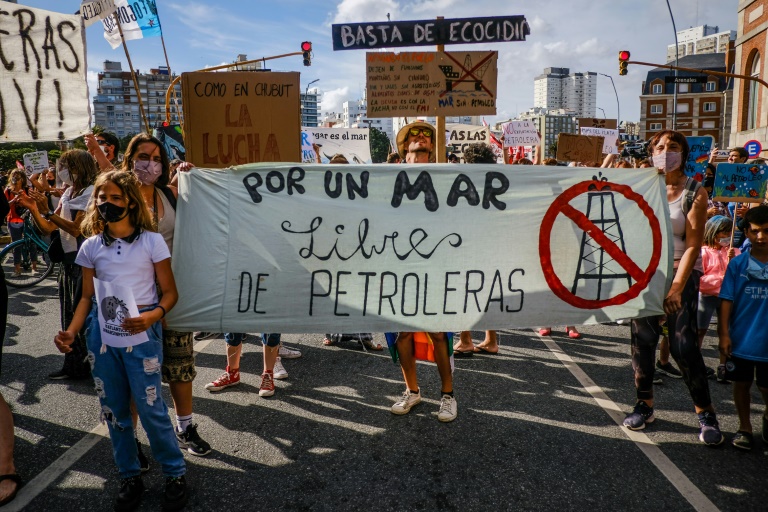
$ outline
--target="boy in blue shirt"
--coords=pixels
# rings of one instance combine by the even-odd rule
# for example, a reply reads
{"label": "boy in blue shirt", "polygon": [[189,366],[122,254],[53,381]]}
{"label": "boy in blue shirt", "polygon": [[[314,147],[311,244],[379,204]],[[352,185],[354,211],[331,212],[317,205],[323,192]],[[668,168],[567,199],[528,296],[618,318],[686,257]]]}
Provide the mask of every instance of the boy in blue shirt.
{"label": "boy in blue shirt", "polygon": [[728,358],[726,364],[726,379],[733,381],[733,396],[739,419],[739,428],[732,441],[734,447],[751,451],[753,444],[752,426],[750,420],[750,389],[755,379],[767,407],[762,416],[762,440],[768,444],[768,324],[765,320],[768,315],[768,207],[763,205],[748,210],[744,218],[747,236],[752,244],[751,250],[736,257],[728,265],[719,296],[722,300],[718,323],[719,349]]}

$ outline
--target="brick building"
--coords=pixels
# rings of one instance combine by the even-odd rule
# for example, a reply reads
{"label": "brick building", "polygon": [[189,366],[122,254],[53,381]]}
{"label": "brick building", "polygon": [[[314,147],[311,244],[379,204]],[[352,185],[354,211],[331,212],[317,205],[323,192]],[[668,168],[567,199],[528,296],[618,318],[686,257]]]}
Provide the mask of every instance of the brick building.
{"label": "brick building", "polygon": [[[724,145],[731,131],[731,108],[733,89],[733,80],[699,73],[678,71],[678,78],[707,77],[706,83],[672,83],[668,81],[674,74],[673,70],[662,68],[656,68],[649,71],[642,86],[640,128],[640,138],[646,140],[660,130],[673,128],[673,107],[675,86],[677,86],[677,116],[674,128],[687,136],[713,136],[716,145]],[[732,49],[729,53],[718,53],[687,56],[679,59],[679,66],[696,69],[724,72],[733,60],[734,54]]]}
{"label": "brick building", "polygon": [[[768,43],[766,35],[768,28],[768,0],[740,0],[738,5],[737,38],[735,44],[735,74],[754,76],[766,80],[766,63],[768,63]],[[766,156],[768,148],[768,94],[765,87],[756,82],[736,78],[733,98],[732,129],[729,146],[742,146],[749,140],[759,140],[764,147],[762,157]]]}

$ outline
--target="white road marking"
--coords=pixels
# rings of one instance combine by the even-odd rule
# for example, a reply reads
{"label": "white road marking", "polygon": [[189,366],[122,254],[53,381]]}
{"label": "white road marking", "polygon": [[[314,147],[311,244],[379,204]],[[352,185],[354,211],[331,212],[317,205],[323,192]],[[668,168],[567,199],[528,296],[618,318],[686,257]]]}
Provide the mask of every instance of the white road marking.
{"label": "white road marking", "polygon": [[547,336],[538,336],[541,340],[572,374],[605,412],[617,423],[628,438],[635,443],[638,447],[690,504],[698,512],[719,512],[719,510],[702,491],[697,488],[678,467],[674,464],[648,436],[639,431],[632,431],[623,426],[623,421],[625,414],[581,368],[573,360],[569,355],[564,352],[554,340]]}
{"label": "white road marking", "polygon": [[14,500],[3,507],[3,512],[16,512],[20,511],[42,492],[48,488],[59,476],[65,472],[101,440],[110,436],[106,424],[101,423],[63,454],[49,466],[41,472],[21,489]]}

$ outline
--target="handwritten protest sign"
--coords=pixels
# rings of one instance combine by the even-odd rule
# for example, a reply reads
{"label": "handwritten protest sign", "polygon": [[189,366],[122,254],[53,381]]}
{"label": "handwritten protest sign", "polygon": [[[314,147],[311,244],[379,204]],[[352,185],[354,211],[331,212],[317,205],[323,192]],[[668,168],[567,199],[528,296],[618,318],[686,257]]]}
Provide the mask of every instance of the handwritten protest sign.
{"label": "handwritten protest sign", "polygon": [[604,138],[604,145],[602,151],[605,154],[619,154],[618,150],[617,141],[619,137],[619,131],[616,129],[612,129],[589,127],[580,127],[580,131],[581,135],[594,136],[599,136]]}
{"label": "handwritten protest sign", "polygon": [[219,168],[247,163],[264,162],[301,162],[300,141],[299,72],[266,72],[262,73],[242,72],[213,73],[209,72],[182,73],[182,83],[184,114],[184,138],[187,160],[201,167]]}
{"label": "handwritten protest sign", "polygon": [[39,151],[37,152],[27,153],[23,155],[24,167],[27,175],[29,176],[43,172],[47,170],[49,166],[48,153],[45,151]]}
{"label": "handwritten protest sign", "polygon": [[490,129],[486,126],[479,126],[456,123],[446,123],[446,146],[447,152],[455,154],[461,159],[465,150],[470,144],[477,143],[484,143],[488,144],[490,141]]}
{"label": "handwritten protest sign", "polygon": [[413,21],[393,21],[373,23],[354,23],[332,24],[333,50],[343,50],[389,48],[408,46],[433,46],[437,45],[479,43],[522,41],[530,34],[530,28],[524,16],[496,16],[494,17]]}
{"label": "handwritten protest sign", "polygon": [[695,137],[686,137],[689,147],[689,153],[688,158],[685,164],[685,174],[699,181],[703,180],[713,143],[713,138],[710,136],[699,136]]}
{"label": "handwritten protest sign", "polygon": [[0,1],[0,54],[3,65],[0,75],[0,142],[54,141],[77,138],[89,131],[90,111],[86,78],[85,37],[80,17],[76,15],[67,15]]}
{"label": "handwritten protest sign", "polygon": [[768,189],[768,166],[764,165],[719,163],[717,167],[713,189],[713,201],[759,203],[765,200]]}
{"label": "handwritten protest sign", "polygon": [[335,154],[341,154],[345,156],[350,164],[357,163],[372,163],[370,151],[369,128],[336,128],[302,127],[302,162],[316,163],[316,156],[311,143],[317,144],[320,148],[321,162],[327,164]]}
{"label": "handwritten protest sign", "polygon": [[602,155],[604,144],[604,138],[600,136],[591,136],[560,133],[558,136],[556,159],[561,161],[590,162],[600,164],[602,160]]}
{"label": "handwritten protest sign", "polygon": [[579,118],[578,123],[579,127],[605,128],[606,129],[618,129],[617,120],[615,119],[588,118],[587,118]]}
{"label": "handwritten protest sign", "polygon": [[[200,272],[185,271],[178,283],[179,301],[168,316],[169,328],[187,331],[248,332],[330,332],[341,325],[351,332],[483,330],[560,323],[574,324],[604,322],[622,318],[662,314],[667,278],[672,268],[667,209],[662,177],[653,170],[606,169],[597,177],[594,169],[528,166],[474,165],[470,172],[462,165],[350,165],[338,166],[257,164],[219,170],[194,169],[181,175],[173,260],[174,269],[206,269]],[[602,257],[600,270],[589,266],[577,256],[589,247]],[[610,205],[611,226],[604,224],[595,203]],[[478,251],[477,247],[493,247],[494,251]],[[206,243],[200,244],[200,233],[206,233]],[[509,222],[518,216],[526,222]]]}
{"label": "handwritten protest sign", "polygon": [[80,13],[86,27],[91,25],[112,15],[116,11],[116,6],[114,0],[83,0],[80,7]]}
{"label": "handwritten protest sign", "polygon": [[366,57],[366,70],[368,107],[367,114],[370,118],[422,115],[436,115],[447,116],[495,114],[497,93],[497,52],[406,52],[402,53],[380,52],[367,52]]}
{"label": "handwritten protest sign", "polygon": [[540,137],[533,121],[510,121],[502,126],[505,147],[528,146],[536,146],[540,144]]}

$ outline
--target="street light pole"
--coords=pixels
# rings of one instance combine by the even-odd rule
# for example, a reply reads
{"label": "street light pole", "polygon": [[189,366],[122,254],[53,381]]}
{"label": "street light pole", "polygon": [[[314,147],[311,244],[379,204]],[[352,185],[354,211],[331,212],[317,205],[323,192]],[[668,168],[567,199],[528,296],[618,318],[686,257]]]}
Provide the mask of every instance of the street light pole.
{"label": "street light pole", "polygon": [[619,99],[612,76],[607,74],[599,73],[597,74],[599,74],[606,77],[610,79],[613,87],[617,103],[617,129],[620,129],[620,104]]}
{"label": "street light pole", "polygon": [[604,119],[606,119],[606,115],[605,110],[599,107],[595,107],[603,113]]}
{"label": "street light pole", "polygon": [[[676,128],[677,100],[677,91],[678,87],[677,83],[678,71],[676,68],[674,71],[675,80],[673,92],[673,107],[672,112],[673,116],[672,123],[672,129],[675,130]],[[677,34],[674,17],[673,16],[670,5],[669,0],[666,1],[671,19],[675,38],[675,66],[678,67],[679,65],[679,50]]]}

